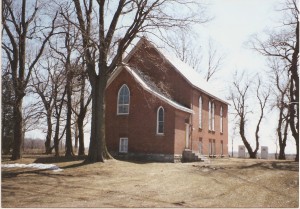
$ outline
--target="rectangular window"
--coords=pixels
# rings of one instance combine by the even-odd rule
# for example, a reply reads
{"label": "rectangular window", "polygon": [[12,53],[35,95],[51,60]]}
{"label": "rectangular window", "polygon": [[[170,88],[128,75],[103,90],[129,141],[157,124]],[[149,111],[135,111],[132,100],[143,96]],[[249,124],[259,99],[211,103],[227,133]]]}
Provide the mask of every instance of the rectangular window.
{"label": "rectangular window", "polygon": [[213,155],[216,155],[216,147],[215,140],[213,140],[212,151]]}
{"label": "rectangular window", "polygon": [[203,153],[203,147],[202,138],[200,138],[199,141],[199,154],[202,155]]}
{"label": "rectangular window", "polygon": [[119,151],[121,153],[127,153],[128,151],[128,138],[120,138]]}
{"label": "rectangular window", "polygon": [[213,140],[209,139],[209,143],[208,152],[209,155],[212,155],[212,141]]}
{"label": "rectangular window", "polygon": [[223,141],[221,141],[221,154],[223,157]]}

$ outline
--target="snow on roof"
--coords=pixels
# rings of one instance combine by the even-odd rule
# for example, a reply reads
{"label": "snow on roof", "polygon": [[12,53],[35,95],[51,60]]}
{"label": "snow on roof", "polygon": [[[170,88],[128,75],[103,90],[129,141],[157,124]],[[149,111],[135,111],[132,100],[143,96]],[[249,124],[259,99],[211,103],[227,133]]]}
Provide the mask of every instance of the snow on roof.
{"label": "snow on roof", "polygon": [[[183,62],[182,61],[165,50],[157,47],[145,38],[144,37],[137,43],[136,48],[138,48],[143,42],[157,50],[159,54],[167,60],[174,68],[176,70],[193,86],[199,90],[216,99],[226,104],[230,104],[228,102],[224,101],[214,87],[216,85],[213,85],[202,78],[200,74],[187,64]],[[124,60],[128,60],[135,50],[132,50],[130,54]]]}
{"label": "snow on roof", "polygon": [[126,64],[124,67],[134,78],[144,89],[160,99],[164,101],[175,108],[185,112],[192,113],[193,113],[193,110],[192,110],[177,103],[164,95],[160,93],[159,93],[149,86],[146,81],[145,81],[139,76],[137,72],[136,72],[128,66]]}

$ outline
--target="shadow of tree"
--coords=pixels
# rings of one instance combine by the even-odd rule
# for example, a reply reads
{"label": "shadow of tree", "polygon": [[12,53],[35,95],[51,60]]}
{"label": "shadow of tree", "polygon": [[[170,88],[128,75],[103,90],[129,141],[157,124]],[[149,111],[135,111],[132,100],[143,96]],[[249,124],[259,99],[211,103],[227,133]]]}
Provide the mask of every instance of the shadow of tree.
{"label": "shadow of tree", "polygon": [[87,159],[86,158],[86,156],[70,156],[72,157],[61,156],[55,157],[57,156],[47,156],[43,157],[40,157],[35,160],[34,163],[46,163],[46,164],[67,162],[83,160]]}
{"label": "shadow of tree", "polygon": [[250,165],[240,166],[237,168],[241,169],[258,168],[274,170],[280,170],[295,171],[299,171],[299,163],[292,161],[275,161],[271,162],[263,162],[257,163]]}

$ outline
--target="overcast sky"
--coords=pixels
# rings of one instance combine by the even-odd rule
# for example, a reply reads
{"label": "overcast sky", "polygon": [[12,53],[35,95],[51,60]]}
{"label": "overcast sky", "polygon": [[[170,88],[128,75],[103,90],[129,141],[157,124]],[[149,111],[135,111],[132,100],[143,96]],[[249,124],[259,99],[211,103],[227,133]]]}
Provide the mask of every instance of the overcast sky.
{"label": "overcast sky", "polygon": [[[251,35],[256,34],[262,35],[267,28],[271,29],[275,27],[278,27],[281,16],[281,12],[275,11],[285,2],[282,0],[210,0],[209,12],[214,18],[213,20],[204,26],[198,27],[198,33],[205,37],[212,37],[219,47],[226,54],[226,58],[217,79],[219,90],[224,92],[224,98],[228,92],[228,87],[232,81],[232,75],[234,71],[245,71],[253,75],[258,72],[261,76],[265,76],[264,72],[267,68],[266,62],[265,58],[249,48],[246,43],[250,40]],[[269,152],[275,152],[276,127],[277,117],[276,112],[268,112],[266,117],[263,121],[260,134],[261,138],[260,145],[265,146],[269,146]],[[253,124],[249,123],[248,131],[248,137],[252,139],[252,144],[254,141],[255,124],[258,119],[253,116],[249,119],[253,121]],[[294,140],[291,136],[287,143],[286,153],[295,153],[295,144]],[[233,136],[232,129],[233,123],[229,120],[229,151],[231,151],[231,140]],[[242,145],[242,140],[238,136],[234,138],[234,150],[237,150],[238,145]]]}

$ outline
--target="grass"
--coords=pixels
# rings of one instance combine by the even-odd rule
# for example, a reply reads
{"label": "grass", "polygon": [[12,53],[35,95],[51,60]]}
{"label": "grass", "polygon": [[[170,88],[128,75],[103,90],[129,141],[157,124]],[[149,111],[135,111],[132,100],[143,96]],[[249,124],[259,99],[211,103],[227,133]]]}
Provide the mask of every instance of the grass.
{"label": "grass", "polygon": [[111,160],[104,163],[85,164],[81,158],[58,158],[40,155],[42,156],[26,156],[21,160],[13,162],[3,158],[1,163],[33,163],[54,163],[64,170],[60,172],[45,170],[10,168],[2,169],[2,207],[271,207],[299,207],[299,164],[292,161],[259,160],[247,159],[214,159],[209,162],[181,163],[131,162]]}

